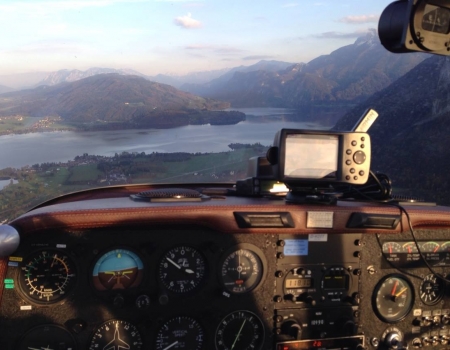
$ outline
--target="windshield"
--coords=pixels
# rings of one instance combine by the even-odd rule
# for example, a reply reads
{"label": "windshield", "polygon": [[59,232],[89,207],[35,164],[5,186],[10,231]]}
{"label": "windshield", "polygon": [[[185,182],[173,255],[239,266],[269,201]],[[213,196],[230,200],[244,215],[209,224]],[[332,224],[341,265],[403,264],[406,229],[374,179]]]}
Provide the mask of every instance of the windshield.
{"label": "windshield", "polygon": [[[113,185],[147,183],[189,183],[234,182],[247,176],[248,158],[265,155],[277,130],[282,128],[321,129],[339,128],[350,131],[349,120],[367,107],[378,108],[396,103],[383,91],[425,62],[427,56],[423,54],[394,55],[382,48],[376,32],[378,17],[390,1],[270,1],[108,0],[52,1],[33,0],[0,3],[0,27],[3,34],[0,41],[0,222],[11,219],[45,200],[67,193],[89,188]],[[411,187],[420,192],[421,187],[410,173],[408,181],[398,182],[398,192],[409,196]],[[397,156],[406,166],[405,171],[413,173],[414,156],[400,146]],[[404,174],[389,173],[397,168],[391,162],[383,171],[396,180]],[[378,167],[384,168],[379,154],[373,163]],[[401,131],[387,127],[392,137]],[[377,137],[372,148],[385,143]]]}

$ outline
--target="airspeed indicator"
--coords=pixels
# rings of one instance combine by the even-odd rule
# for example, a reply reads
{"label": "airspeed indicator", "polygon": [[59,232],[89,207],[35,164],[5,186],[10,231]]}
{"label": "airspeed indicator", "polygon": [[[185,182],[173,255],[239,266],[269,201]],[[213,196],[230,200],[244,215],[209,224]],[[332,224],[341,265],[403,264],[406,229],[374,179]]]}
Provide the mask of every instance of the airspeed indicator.
{"label": "airspeed indicator", "polygon": [[26,258],[19,273],[19,286],[25,297],[34,303],[45,304],[57,303],[67,296],[69,292],[73,289],[76,283],[76,267],[74,262],[66,253],[56,249],[49,249],[47,250],[37,251]]}

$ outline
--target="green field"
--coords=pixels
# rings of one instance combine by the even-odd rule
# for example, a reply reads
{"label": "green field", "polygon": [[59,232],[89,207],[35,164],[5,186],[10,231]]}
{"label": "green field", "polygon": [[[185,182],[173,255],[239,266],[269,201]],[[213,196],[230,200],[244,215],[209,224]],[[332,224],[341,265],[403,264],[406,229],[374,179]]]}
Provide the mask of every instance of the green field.
{"label": "green field", "polygon": [[96,163],[88,155],[80,157],[78,165],[67,167],[49,164],[20,169],[0,169],[0,176],[7,178],[11,177],[18,180],[17,184],[11,185],[0,191],[0,221],[16,217],[32,207],[42,202],[64,194],[84,190],[90,188],[129,183],[191,183],[234,182],[247,176],[248,159],[266,152],[260,144],[259,146],[243,148],[228,152],[197,154],[180,153],[148,154],[124,154],[109,158],[98,158]]}
{"label": "green field", "polygon": [[74,184],[84,182],[95,182],[100,177],[104,174],[97,169],[97,164],[89,164],[85,165],[74,167],[70,170],[70,174],[66,181],[70,184]]}
{"label": "green field", "polygon": [[0,117],[0,135],[1,133],[12,132],[16,132],[24,129],[27,127],[28,123],[31,118],[29,117]]}

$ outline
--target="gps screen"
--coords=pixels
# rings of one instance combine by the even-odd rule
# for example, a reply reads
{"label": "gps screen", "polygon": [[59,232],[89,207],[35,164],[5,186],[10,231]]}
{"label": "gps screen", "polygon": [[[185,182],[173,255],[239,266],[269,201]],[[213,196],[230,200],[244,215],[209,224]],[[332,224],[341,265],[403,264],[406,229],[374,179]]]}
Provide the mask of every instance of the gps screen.
{"label": "gps screen", "polygon": [[284,176],[288,178],[307,179],[336,179],[336,173],[338,166],[338,155],[339,139],[337,135],[320,135],[298,134],[286,134],[285,157]]}

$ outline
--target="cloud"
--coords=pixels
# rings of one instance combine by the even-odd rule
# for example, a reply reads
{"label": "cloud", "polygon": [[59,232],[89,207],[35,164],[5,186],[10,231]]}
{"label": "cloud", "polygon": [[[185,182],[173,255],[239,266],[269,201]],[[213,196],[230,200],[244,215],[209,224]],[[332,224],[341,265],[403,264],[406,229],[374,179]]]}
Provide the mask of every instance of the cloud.
{"label": "cloud", "polygon": [[186,14],[188,15],[176,17],[174,20],[174,22],[176,25],[186,29],[193,29],[198,28],[202,26],[201,22],[192,18],[191,13]]}
{"label": "cloud", "polygon": [[274,59],[274,57],[273,56],[261,55],[254,55],[252,56],[248,56],[241,58],[244,60],[259,60]]}
{"label": "cloud", "polygon": [[333,31],[320,33],[321,34],[314,35],[315,38],[322,39],[342,39],[357,38],[369,32],[367,31],[369,30],[359,30],[357,31],[344,33],[340,32]]}
{"label": "cloud", "polygon": [[379,15],[360,15],[358,16],[347,16],[340,19],[339,18],[339,22],[351,24],[355,24],[372,23],[377,23],[379,19]]}

